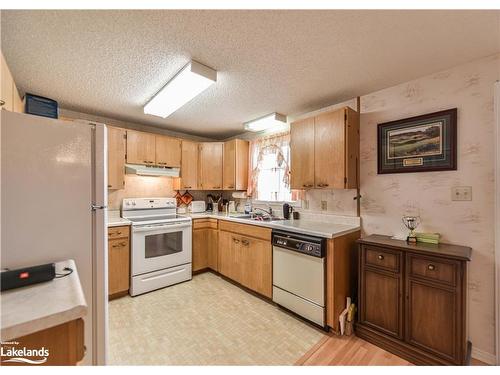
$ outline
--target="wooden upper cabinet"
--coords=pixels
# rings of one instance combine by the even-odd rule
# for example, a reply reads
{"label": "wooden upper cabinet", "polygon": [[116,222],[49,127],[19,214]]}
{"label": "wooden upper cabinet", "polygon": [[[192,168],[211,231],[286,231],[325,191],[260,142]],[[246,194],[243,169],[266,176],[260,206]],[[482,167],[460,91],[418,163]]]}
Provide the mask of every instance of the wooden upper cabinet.
{"label": "wooden upper cabinet", "polygon": [[248,186],[248,169],[249,147],[249,142],[243,140],[235,139],[224,143],[223,160],[223,190],[246,190]]}
{"label": "wooden upper cabinet", "polygon": [[309,189],[314,187],[314,118],[310,118],[298,121],[291,124],[291,141],[290,145],[291,151],[291,185],[292,189]]}
{"label": "wooden upper cabinet", "polygon": [[221,190],[223,185],[223,150],[224,144],[219,142],[207,142],[203,143],[200,143],[200,181],[199,188],[203,190]]}
{"label": "wooden upper cabinet", "polygon": [[198,189],[198,172],[199,150],[199,146],[197,142],[185,141],[183,139],[181,147],[182,151],[181,164],[181,189]]}
{"label": "wooden upper cabinet", "polygon": [[333,188],[340,189],[344,188],[345,168],[345,152],[344,148],[345,140],[345,133],[344,110],[340,110],[319,115],[314,118],[314,182],[315,188]]}
{"label": "wooden upper cabinet", "polygon": [[154,134],[142,132],[137,131],[127,130],[127,158],[127,163],[132,164],[154,165],[156,158],[155,152],[156,138]]}
{"label": "wooden upper cabinet", "polygon": [[156,135],[155,139],[156,165],[160,166],[175,167],[181,167],[181,140],[177,138]]}
{"label": "wooden upper cabinet", "polygon": [[320,114],[316,116],[295,122],[291,124],[291,188],[296,189],[332,189],[357,188],[359,180],[359,114],[348,106],[334,111]]}
{"label": "wooden upper cabinet", "polygon": [[126,145],[126,132],[124,129],[108,127],[108,186],[109,189],[124,189],[124,177]]}

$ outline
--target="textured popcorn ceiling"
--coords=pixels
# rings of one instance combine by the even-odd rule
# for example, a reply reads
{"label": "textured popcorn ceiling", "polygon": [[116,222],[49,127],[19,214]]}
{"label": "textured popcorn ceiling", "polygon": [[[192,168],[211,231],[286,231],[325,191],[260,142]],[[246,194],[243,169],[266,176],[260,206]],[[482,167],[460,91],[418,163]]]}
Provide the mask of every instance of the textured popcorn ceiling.
{"label": "textured popcorn ceiling", "polygon": [[[2,49],[20,90],[54,98],[65,108],[221,139],[242,132],[242,123],[275,111],[290,115],[309,111],[359,95],[366,94],[499,51],[498,11],[195,11],[2,11],[1,20]],[[218,70],[218,80],[216,84],[166,119],[143,114],[143,105],[191,58]]]}

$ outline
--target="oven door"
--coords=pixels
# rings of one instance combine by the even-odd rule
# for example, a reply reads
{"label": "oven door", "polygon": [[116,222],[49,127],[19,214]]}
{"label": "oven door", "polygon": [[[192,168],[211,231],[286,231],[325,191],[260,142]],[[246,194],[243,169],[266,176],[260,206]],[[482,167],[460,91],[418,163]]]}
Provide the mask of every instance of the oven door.
{"label": "oven door", "polygon": [[133,276],[185,264],[191,263],[192,257],[192,229],[191,222],[183,223],[166,223],[132,227],[132,274]]}

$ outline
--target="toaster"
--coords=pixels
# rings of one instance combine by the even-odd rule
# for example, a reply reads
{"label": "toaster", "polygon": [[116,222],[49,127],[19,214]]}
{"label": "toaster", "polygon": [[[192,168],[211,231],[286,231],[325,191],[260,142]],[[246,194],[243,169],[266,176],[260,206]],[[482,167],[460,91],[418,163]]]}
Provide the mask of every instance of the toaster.
{"label": "toaster", "polygon": [[205,201],[192,201],[190,205],[190,210],[192,213],[196,213],[205,212],[206,208],[206,205]]}

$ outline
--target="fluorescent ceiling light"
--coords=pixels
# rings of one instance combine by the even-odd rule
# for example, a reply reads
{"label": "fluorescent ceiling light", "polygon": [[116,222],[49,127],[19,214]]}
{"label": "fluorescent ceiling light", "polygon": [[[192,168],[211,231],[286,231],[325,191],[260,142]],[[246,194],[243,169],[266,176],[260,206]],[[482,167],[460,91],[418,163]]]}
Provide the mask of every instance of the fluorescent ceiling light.
{"label": "fluorescent ceiling light", "polygon": [[244,124],[245,130],[256,132],[266,130],[278,126],[283,126],[286,122],[286,116],[278,113],[273,113],[268,115],[267,115],[258,119],[250,121]]}
{"label": "fluorescent ceiling light", "polygon": [[217,79],[217,72],[210,68],[195,61],[191,61],[168,82],[144,107],[144,113],[159,116],[165,118],[190,101],[214,83]]}

